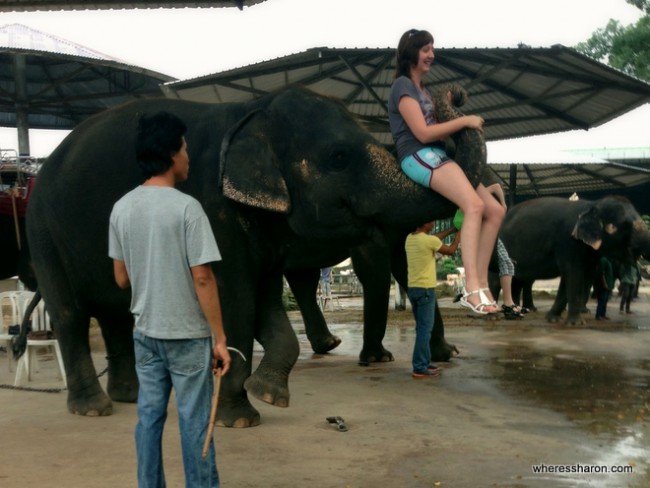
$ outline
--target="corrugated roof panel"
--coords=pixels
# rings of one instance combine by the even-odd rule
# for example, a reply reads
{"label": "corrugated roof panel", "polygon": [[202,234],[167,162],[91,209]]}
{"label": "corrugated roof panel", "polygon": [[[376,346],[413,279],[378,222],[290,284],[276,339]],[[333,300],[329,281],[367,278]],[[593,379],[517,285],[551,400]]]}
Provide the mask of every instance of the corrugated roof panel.
{"label": "corrugated roof panel", "polygon": [[71,10],[93,10],[116,9],[161,8],[179,8],[236,7],[241,9],[244,6],[251,6],[260,3],[266,0],[211,0],[195,1],[173,0],[137,0],[133,1],[115,0],[86,1],[80,0],[3,0],[0,4],[0,11]]}
{"label": "corrugated roof panel", "polygon": [[[485,134],[488,141],[594,127],[645,103],[650,100],[650,85],[635,79],[562,46],[547,48],[436,49],[436,64],[424,80],[430,88],[445,83],[457,83],[465,87],[470,95],[468,104],[462,108],[463,112],[480,114],[486,119]],[[233,85],[240,79],[254,79],[255,91],[250,90],[242,96],[250,99],[283,86],[275,75],[282,74],[284,82],[300,83],[319,92],[342,99],[351,111],[361,117],[381,142],[390,143],[386,106],[395,70],[395,50],[390,48],[333,49],[327,48],[314,48],[303,52],[237,69],[189,80],[167,84],[166,89],[169,93],[196,93],[195,88],[201,85]]]}

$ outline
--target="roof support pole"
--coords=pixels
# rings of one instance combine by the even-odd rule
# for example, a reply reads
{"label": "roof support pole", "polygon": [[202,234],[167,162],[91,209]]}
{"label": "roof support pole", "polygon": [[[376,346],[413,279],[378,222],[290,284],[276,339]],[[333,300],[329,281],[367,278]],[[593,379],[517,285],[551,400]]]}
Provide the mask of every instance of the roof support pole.
{"label": "roof support pole", "polygon": [[28,106],[26,84],[26,60],[24,55],[17,54],[14,59],[14,72],[16,92],[15,104],[16,114],[16,121],[18,136],[19,156],[29,156],[30,152],[29,135],[28,110]]}
{"label": "roof support pole", "polygon": [[510,164],[509,171],[509,196],[508,194],[509,200],[509,208],[515,205],[516,194],[517,190],[517,164]]}

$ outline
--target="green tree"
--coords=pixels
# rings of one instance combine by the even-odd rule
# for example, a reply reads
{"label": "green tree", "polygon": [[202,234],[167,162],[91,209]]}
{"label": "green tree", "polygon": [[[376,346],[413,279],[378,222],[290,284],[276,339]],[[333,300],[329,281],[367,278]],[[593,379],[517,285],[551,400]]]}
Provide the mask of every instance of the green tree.
{"label": "green tree", "polygon": [[606,63],[628,74],[650,82],[650,0],[625,0],[630,4],[640,9],[644,14],[635,24],[624,26],[617,20],[611,19],[605,27],[595,31],[588,40],[577,45],[576,50],[593,58]]}

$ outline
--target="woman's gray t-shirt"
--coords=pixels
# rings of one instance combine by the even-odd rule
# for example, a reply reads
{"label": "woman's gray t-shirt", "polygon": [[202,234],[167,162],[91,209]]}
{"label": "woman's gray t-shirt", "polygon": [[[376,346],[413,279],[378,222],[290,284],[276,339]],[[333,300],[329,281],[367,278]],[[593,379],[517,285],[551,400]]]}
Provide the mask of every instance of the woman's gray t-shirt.
{"label": "woman's gray t-shirt", "polygon": [[434,106],[431,98],[417,88],[410,78],[403,76],[399,76],[393,83],[388,101],[389,123],[392,136],[395,143],[399,161],[425,147],[432,146],[440,147],[444,149],[444,143],[441,141],[431,144],[423,144],[415,137],[403,118],[399,110],[399,104],[402,97],[408,96],[416,100],[419,104],[421,108],[423,116],[427,125],[436,124]]}
{"label": "woman's gray t-shirt", "polygon": [[115,204],[110,219],[109,242],[109,257],[125,262],[132,289],[131,311],[134,315],[136,328],[147,336],[159,339],[193,339],[211,336],[211,329],[200,307],[192,279],[191,267],[217,261],[221,258],[208,218],[197,200],[171,187],[139,186],[127,194]]}

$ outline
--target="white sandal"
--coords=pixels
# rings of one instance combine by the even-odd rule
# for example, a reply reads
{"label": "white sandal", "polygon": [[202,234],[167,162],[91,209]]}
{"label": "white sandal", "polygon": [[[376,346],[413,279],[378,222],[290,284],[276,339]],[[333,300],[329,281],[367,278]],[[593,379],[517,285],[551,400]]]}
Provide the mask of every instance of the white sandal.
{"label": "white sandal", "polygon": [[482,303],[487,302],[489,303],[496,308],[497,306],[497,302],[488,298],[485,292],[491,291],[488,289],[490,288],[480,288],[479,290],[481,293]]}
{"label": "white sandal", "polygon": [[[493,306],[493,305],[487,298],[483,292],[480,289],[469,292],[464,292],[460,300],[460,304],[465,307],[470,309],[477,314],[486,315],[494,312],[489,312],[483,309]],[[480,303],[476,305],[471,304],[467,299],[469,297],[473,295],[479,295]]]}

